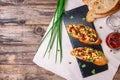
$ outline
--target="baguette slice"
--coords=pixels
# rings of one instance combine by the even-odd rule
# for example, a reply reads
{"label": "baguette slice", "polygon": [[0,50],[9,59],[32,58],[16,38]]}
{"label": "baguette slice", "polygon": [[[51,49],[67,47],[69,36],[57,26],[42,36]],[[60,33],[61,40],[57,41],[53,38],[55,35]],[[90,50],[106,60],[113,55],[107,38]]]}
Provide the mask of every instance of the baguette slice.
{"label": "baguette slice", "polygon": [[90,44],[97,45],[101,44],[101,42],[102,42],[97,33],[94,29],[88,26],[81,24],[69,24],[67,27],[67,31],[69,34],[71,36],[76,39],[77,39],[82,42],[86,44]]}
{"label": "baguette slice", "polygon": [[95,49],[88,47],[78,47],[80,48],[76,48],[71,51],[71,54],[79,59],[84,61],[87,62],[91,62],[96,65],[101,66],[103,66],[107,64],[108,62],[107,58],[105,56],[102,51],[99,51]]}

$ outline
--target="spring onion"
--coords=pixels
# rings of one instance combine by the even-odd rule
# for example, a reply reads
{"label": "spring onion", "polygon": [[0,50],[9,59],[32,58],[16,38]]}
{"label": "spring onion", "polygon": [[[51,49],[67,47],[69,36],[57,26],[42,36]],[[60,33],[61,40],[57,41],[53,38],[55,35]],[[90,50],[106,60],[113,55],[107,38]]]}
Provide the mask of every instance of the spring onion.
{"label": "spring onion", "polygon": [[96,70],[94,69],[90,72],[93,74],[97,73],[96,72]]}
{"label": "spring onion", "polygon": [[81,68],[82,66],[82,68],[86,68],[86,64],[82,64]]}
{"label": "spring onion", "polygon": [[45,57],[47,52],[48,53],[50,57],[50,53],[52,48],[55,41],[56,39],[56,51],[55,62],[57,62],[57,57],[59,53],[60,55],[60,62],[62,62],[63,55],[62,54],[62,16],[65,10],[64,11],[65,7],[66,0],[57,0],[57,6],[54,14],[51,28],[48,30],[42,39],[40,45],[44,42],[47,36],[50,35],[50,37],[49,41],[47,45],[47,47],[44,54],[44,58]]}

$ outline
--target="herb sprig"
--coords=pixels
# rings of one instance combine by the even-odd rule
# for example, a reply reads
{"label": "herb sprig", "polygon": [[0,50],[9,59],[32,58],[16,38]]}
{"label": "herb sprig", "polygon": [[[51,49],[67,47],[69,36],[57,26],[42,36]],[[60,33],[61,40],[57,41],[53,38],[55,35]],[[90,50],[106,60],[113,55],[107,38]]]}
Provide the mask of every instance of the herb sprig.
{"label": "herb sprig", "polygon": [[62,52],[62,16],[65,10],[65,8],[66,0],[57,0],[57,6],[53,17],[52,24],[51,28],[48,30],[42,39],[40,45],[45,41],[46,37],[50,34],[49,43],[48,41],[47,47],[45,51],[44,56],[45,57],[47,53],[49,53],[49,57],[50,57],[50,53],[52,48],[55,41],[56,39],[56,49],[55,62],[57,62],[57,57],[59,53],[60,55],[60,62],[62,62],[63,55]]}

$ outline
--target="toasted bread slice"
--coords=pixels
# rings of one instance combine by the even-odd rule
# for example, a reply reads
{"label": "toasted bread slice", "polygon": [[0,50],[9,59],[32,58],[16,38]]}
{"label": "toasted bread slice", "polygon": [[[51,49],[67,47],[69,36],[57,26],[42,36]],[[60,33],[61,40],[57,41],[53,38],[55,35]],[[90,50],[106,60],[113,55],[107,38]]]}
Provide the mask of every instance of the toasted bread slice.
{"label": "toasted bread slice", "polygon": [[117,5],[112,11],[104,14],[95,14],[95,10],[93,9],[89,10],[86,16],[86,21],[88,22],[92,22],[97,18],[102,18],[112,14],[118,11],[119,9],[120,11],[120,5]]}
{"label": "toasted bread slice", "polygon": [[94,4],[94,2],[97,0],[82,0],[84,3],[85,4],[88,6],[92,7]]}
{"label": "toasted bread slice", "polygon": [[89,7],[91,8],[89,9],[94,9],[94,13],[99,14],[105,14],[112,11],[115,7],[118,7],[116,6],[120,4],[120,2],[119,4],[120,0],[81,0]]}
{"label": "toasted bread slice", "polygon": [[108,62],[107,58],[105,56],[102,51],[99,51],[95,49],[88,47],[78,47],[80,48],[76,48],[71,51],[71,54],[79,59],[87,62],[91,62],[96,65],[101,66],[103,66],[107,64]]}
{"label": "toasted bread slice", "polygon": [[97,0],[94,2],[94,5],[92,7],[95,11],[96,14],[104,14],[109,12],[113,9],[118,5],[119,5],[119,0]]}
{"label": "toasted bread slice", "polygon": [[101,42],[102,42],[97,33],[94,29],[89,26],[88,26],[81,24],[69,24],[67,27],[67,31],[71,37],[72,36],[74,38],[75,38],[82,42],[86,44],[90,44],[97,45],[101,44]]}

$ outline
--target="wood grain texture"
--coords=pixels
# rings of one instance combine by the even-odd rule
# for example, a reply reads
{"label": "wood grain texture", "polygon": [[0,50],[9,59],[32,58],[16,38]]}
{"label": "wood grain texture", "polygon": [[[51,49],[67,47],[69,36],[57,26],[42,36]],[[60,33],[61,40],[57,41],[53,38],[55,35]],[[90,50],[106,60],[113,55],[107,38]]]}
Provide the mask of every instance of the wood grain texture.
{"label": "wood grain texture", "polygon": [[2,25],[0,25],[0,80],[65,80],[55,74],[44,69],[39,67],[32,62],[32,60],[34,56],[39,45],[40,41],[44,34],[51,20],[56,7],[56,0],[0,0],[0,22],[1,24],[1,19],[15,19],[16,21],[21,20],[25,20],[25,24],[20,25],[20,24],[13,23],[9,23]]}
{"label": "wood grain texture", "polygon": [[120,80],[120,64],[119,67],[115,75],[113,80]]}

